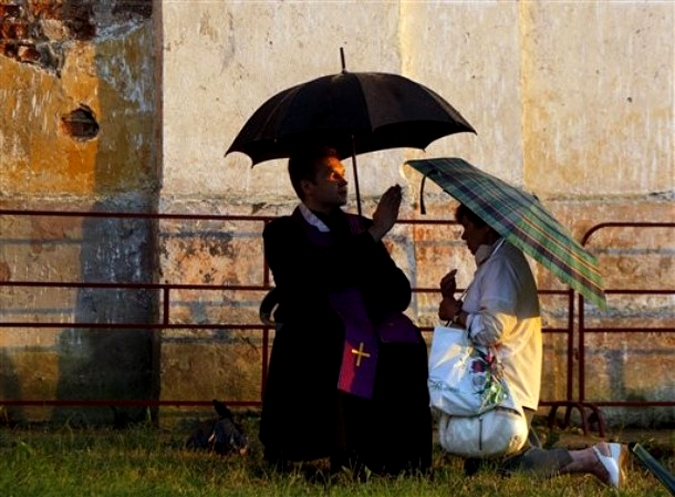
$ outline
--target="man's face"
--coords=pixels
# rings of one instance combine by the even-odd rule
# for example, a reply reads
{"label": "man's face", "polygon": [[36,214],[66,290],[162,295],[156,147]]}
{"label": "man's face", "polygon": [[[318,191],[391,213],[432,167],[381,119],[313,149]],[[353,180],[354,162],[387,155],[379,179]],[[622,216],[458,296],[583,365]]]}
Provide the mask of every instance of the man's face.
{"label": "man's face", "polygon": [[347,204],[347,182],[345,178],[345,167],[337,157],[324,157],[316,166],[316,173],[314,181],[303,180],[302,186],[305,196],[304,201],[310,208],[321,212],[329,213],[335,209]]}
{"label": "man's face", "polygon": [[490,227],[486,225],[482,226],[478,226],[465,217],[463,217],[459,221],[463,228],[463,232],[461,238],[465,241],[470,252],[475,255],[479,246],[485,244],[489,244],[490,240],[489,236],[490,232]]}

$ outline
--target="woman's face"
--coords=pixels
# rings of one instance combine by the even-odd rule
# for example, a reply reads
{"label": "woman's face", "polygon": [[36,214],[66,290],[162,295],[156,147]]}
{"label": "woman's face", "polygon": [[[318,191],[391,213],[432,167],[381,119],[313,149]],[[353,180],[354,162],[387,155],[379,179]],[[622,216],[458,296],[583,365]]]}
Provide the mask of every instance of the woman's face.
{"label": "woman's face", "polygon": [[465,241],[470,252],[475,255],[477,250],[480,245],[491,243],[490,232],[492,231],[488,225],[478,226],[464,216],[459,221],[463,228],[461,239]]}

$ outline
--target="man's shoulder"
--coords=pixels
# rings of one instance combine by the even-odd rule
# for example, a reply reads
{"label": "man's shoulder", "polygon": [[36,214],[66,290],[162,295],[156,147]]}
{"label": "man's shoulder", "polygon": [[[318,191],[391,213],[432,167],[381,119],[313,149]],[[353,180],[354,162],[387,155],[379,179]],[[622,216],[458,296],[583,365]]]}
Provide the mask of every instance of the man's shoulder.
{"label": "man's shoulder", "polygon": [[284,226],[288,224],[293,221],[292,216],[288,215],[284,215],[276,218],[275,218],[268,223],[268,226]]}
{"label": "man's shoulder", "polygon": [[[360,215],[344,212],[345,215],[349,223],[352,227],[352,231],[357,233],[368,229],[373,225],[373,221],[370,219]],[[354,229],[355,226],[358,229]]]}
{"label": "man's shoulder", "polygon": [[264,228],[263,233],[275,233],[281,231],[287,231],[296,228],[298,223],[289,215],[285,215],[276,218],[269,222]]}
{"label": "man's shoulder", "polygon": [[[268,223],[265,227],[263,233],[268,234],[274,233],[300,230],[302,226],[302,222],[300,221],[298,216],[294,213],[293,215],[286,215],[278,217]],[[358,233],[366,230],[372,226],[373,222],[372,220],[361,215],[344,212],[344,214],[353,232]]]}

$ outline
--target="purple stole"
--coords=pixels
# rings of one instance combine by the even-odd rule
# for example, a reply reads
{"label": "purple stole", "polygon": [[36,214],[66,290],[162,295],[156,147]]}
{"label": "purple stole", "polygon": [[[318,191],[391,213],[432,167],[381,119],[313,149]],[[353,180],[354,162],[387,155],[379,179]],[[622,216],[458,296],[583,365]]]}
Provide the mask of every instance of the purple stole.
{"label": "purple stole", "polygon": [[[372,398],[376,375],[376,369],[380,343],[420,343],[419,330],[405,314],[398,312],[393,312],[380,323],[372,323],[368,315],[360,290],[356,287],[329,293],[329,302],[344,323],[345,337],[340,373],[337,386],[339,390],[368,399]],[[311,243],[321,246],[329,246],[336,242],[331,232],[322,232],[307,222],[297,208],[292,217],[301,223]],[[366,230],[361,217],[345,213],[348,219],[351,233],[355,235]]]}

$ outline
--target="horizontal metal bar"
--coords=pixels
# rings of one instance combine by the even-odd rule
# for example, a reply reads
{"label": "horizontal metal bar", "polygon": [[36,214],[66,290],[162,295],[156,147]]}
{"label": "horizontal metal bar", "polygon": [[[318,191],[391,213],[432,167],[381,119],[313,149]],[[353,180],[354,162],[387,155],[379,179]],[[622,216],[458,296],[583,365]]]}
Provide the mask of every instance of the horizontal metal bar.
{"label": "horizontal metal bar", "polygon": [[584,329],[584,333],[648,333],[663,332],[668,333],[675,332],[675,328],[646,328],[642,327],[638,328],[637,327],[615,328],[591,328],[587,327]]}
{"label": "horizontal metal bar", "polygon": [[[0,406],[41,406],[45,407],[56,406],[87,406],[92,407],[127,406],[145,406],[149,407],[162,406],[213,406],[212,401],[188,400],[157,400],[135,399],[60,399],[36,400],[0,400]],[[246,406],[261,406],[261,401],[248,400],[242,401],[228,400],[226,405],[235,407]]]}
{"label": "horizontal metal bar", "polygon": [[24,322],[0,322],[0,328],[75,328],[80,329],[84,328],[99,329],[155,329],[159,328],[168,329],[216,329],[220,330],[226,328],[230,329],[249,330],[259,330],[268,329],[272,327],[262,324],[234,324],[230,323],[220,324],[206,324],[154,323],[72,323],[68,322],[62,323],[46,323]]}
{"label": "horizontal metal bar", "polygon": [[675,407],[675,401],[597,401],[585,399],[584,403],[588,404],[592,404],[597,406],[614,407]]}
{"label": "horizontal metal bar", "polygon": [[136,219],[200,220],[237,221],[268,222],[274,219],[274,216],[238,215],[196,214],[145,213],[132,212],[88,211],[59,211],[0,209],[0,216],[32,216],[55,217],[76,217],[99,218]]}
{"label": "horizontal metal bar", "polygon": [[201,290],[220,291],[224,290],[237,291],[269,291],[272,287],[261,285],[211,285],[189,284],[149,283],[129,282],[59,282],[37,281],[5,281],[0,283],[0,287],[4,286],[13,287],[38,287],[53,288],[57,287],[70,288],[94,288],[117,289],[155,289],[160,290],[164,289],[183,290]]}
{"label": "horizontal metal bar", "polygon": [[[228,221],[240,221],[261,222],[266,223],[272,221],[277,216],[237,215],[201,214],[144,213],[135,212],[89,211],[63,211],[0,209],[0,216],[31,216],[54,217],[76,217],[99,218],[136,219],[175,220],[205,220]],[[458,225],[457,221],[453,219],[398,219],[395,224],[422,225]]]}

